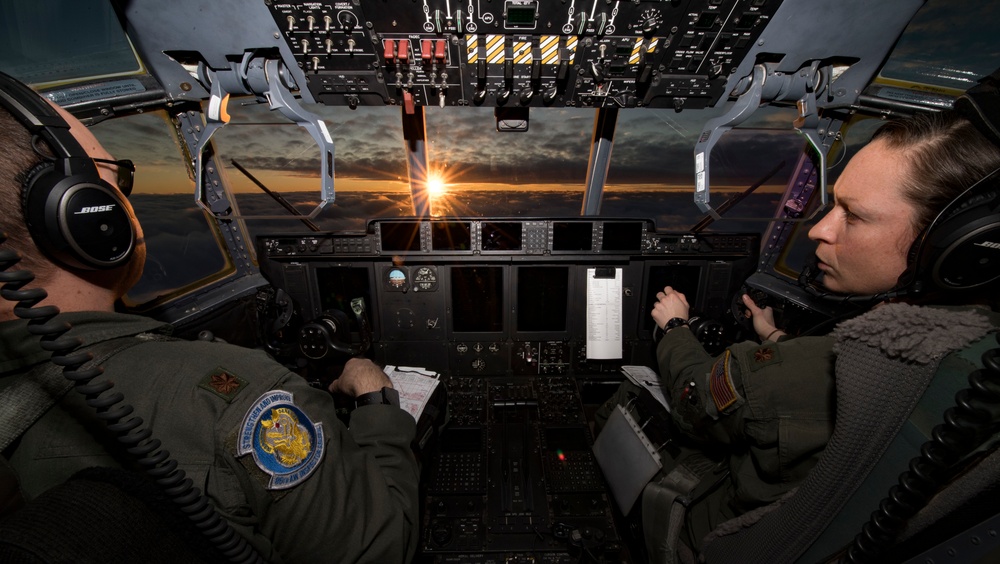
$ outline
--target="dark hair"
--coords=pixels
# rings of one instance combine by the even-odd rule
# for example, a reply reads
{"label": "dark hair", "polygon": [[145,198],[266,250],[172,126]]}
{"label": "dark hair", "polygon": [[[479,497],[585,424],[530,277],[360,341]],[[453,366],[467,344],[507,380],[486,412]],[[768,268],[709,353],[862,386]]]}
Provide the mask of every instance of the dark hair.
{"label": "dark hair", "polygon": [[911,118],[889,122],[879,128],[872,137],[872,141],[881,140],[890,148],[902,150],[909,161],[909,169],[902,186],[904,196],[917,211],[914,228],[917,233],[925,229],[946,205],[979,180],[1000,167],[1000,149],[976,129],[972,123],[952,110],[916,115]]}
{"label": "dark hair", "polygon": [[36,247],[26,226],[22,211],[21,196],[23,182],[28,171],[43,160],[33,147],[32,135],[6,108],[0,107],[0,146],[5,151],[0,160],[0,202],[7,211],[0,219],[0,230],[7,235],[7,240],[3,244],[3,248],[14,250],[21,254],[22,259],[14,268],[22,268],[32,270],[36,276],[43,276],[51,271],[52,265]]}

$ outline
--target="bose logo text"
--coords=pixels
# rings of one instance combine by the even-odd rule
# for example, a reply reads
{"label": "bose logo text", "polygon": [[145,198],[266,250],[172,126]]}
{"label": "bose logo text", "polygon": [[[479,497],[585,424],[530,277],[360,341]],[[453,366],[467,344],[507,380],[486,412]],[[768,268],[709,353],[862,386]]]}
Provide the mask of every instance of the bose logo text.
{"label": "bose logo text", "polygon": [[1000,243],[989,241],[978,243],[974,243],[974,246],[978,246],[985,247],[993,249],[997,249],[1000,250]]}
{"label": "bose logo text", "polygon": [[89,206],[81,208],[79,211],[75,212],[75,214],[80,214],[95,213],[111,211],[115,206],[113,203],[108,205],[94,206]]}

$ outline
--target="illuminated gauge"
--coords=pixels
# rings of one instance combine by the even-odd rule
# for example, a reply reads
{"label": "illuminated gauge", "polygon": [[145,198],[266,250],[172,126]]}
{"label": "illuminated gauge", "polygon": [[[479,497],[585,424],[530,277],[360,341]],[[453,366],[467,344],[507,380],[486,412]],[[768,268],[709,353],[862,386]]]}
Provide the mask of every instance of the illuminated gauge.
{"label": "illuminated gauge", "polygon": [[415,291],[432,291],[437,289],[437,285],[438,283],[436,271],[433,267],[420,267],[415,270],[413,277],[413,285]]}
{"label": "illuminated gauge", "polygon": [[407,281],[407,276],[405,272],[398,268],[394,268],[389,270],[387,278],[390,287],[396,289],[405,289]]}

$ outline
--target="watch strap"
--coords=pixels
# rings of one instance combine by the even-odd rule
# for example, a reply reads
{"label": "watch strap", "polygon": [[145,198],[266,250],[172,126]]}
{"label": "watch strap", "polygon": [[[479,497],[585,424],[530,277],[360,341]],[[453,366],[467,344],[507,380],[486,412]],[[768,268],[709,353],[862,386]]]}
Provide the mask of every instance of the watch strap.
{"label": "watch strap", "polygon": [[393,388],[388,387],[384,387],[377,391],[365,393],[360,395],[355,398],[355,408],[369,405],[392,405],[396,407],[400,407],[398,391]]}
{"label": "watch strap", "polygon": [[668,320],[664,326],[664,332],[674,328],[688,325],[688,320],[680,317],[675,317]]}

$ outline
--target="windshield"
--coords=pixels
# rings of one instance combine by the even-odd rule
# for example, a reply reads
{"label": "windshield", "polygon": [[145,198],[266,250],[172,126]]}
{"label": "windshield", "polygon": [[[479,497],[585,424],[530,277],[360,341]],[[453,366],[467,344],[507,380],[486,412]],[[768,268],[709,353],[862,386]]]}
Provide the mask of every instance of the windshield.
{"label": "windshield", "polygon": [[[412,179],[426,177],[430,216],[574,217],[586,213],[588,197],[599,200],[589,213],[605,217],[651,218],[659,231],[687,231],[705,218],[694,202],[694,147],[706,121],[720,115],[730,106],[684,110],[640,108],[613,108],[614,130],[600,159],[594,159],[599,110],[572,103],[554,107],[531,107],[525,123],[504,123],[502,133],[493,107],[478,107],[449,98],[445,108],[433,103],[423,105],[422,136],[416,147],[404,135],[404,105],[303,105],[326,122],[334,145],[335,200],[308,223],[294,214],[310,214],[320,197],[319,152],[308,132],[253,98],[233,99],[229,105],[232,122],[217,132],[212,141],[221,184],[238,216],[281,216],[289,219],[218,220],[194,205],[191,156],[184,147],[173,110],[158,97],[156,79],[144,68],[108,0],[0,0],[0,69],[19,77],[83,116],[111,117],[92,128],[113,156],[135,160],[138,168],[132,200],[146,229],[150,258],[145,277],[130,295],[130,303],[149,303],[178,295],[199,282],[233,274],[234,262],[255,265],[253,239],[263,233],[322,230],[362,231],[371,219],[416,216]],[[956,94],[993,70],[999,61],[993,25],[1000,19],[1000,6],[987,0],[929,0],[908,26],[878,77],[879,96],[903,101],[913,91]],[[797,112],[790,106],[762,108],[739,127],[724,135],[711,154],[711,202],[715,209],[747,190],[750,194],[704,229],[731,232],[765,232],[805,145],[791,125]],[[829,186],[868,128],[829,154]],[[118,97],[149,101],[157,107],[128,106],[121,116],[93,104]]]}

